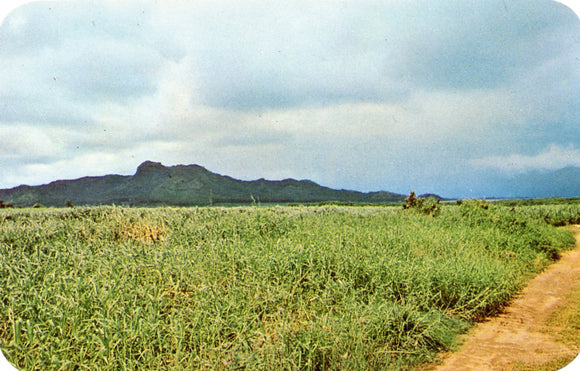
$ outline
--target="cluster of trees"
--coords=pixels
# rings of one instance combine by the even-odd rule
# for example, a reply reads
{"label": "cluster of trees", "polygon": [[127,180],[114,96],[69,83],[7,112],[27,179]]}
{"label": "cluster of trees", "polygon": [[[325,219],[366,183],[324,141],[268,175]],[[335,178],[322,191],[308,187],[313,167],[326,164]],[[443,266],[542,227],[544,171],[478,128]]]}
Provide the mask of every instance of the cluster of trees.
{"label": "cluster of trees", "polygon": [[[7,208],[13,208],[15,204],[11,203],[6,203],[2,200],[0,200],[0,209]],[[74,207],[73,203],[70,201],[66,201],[66,206],[70,208]],[[42,205],[37,203],[32,206],[34,208],[40,208],[45,207]]]}

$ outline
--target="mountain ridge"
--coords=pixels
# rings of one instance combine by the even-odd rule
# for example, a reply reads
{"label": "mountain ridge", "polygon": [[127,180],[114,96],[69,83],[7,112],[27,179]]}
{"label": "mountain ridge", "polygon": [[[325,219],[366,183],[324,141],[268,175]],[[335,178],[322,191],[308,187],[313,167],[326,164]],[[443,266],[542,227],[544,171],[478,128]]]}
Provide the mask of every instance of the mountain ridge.
{"label": "mountain ridge", "polygon": [[0,199],[15,206],[31,206],[37,204],[49,206],[115,204],[125,204],[137,206],[167,205],[176,206],[198,206],[218,204],[239,204],[260,202],[271,203],[308,203],[332,201],[347,202],[382,203],[404,201],[404,195],[384,191],[363,193],[358,191],[332,189],[318,184],[310,180],[298,180],[290,178],[279,180],[267,180],[263,178],[247,181],[241,180],[211,172],[202,166],[196,164],[186,165],[164,166],[160,162],[146,161],[138,166],[134,175],[121,175],[87,176],[76,179],[60,180],[37,186],[23,185],[8,189],[0,189]]}

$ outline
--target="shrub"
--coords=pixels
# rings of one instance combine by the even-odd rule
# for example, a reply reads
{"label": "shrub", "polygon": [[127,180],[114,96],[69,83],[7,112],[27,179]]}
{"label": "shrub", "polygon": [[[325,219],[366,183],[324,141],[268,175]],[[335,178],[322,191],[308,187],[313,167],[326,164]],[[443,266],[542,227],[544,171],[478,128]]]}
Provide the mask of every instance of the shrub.
{"label": "shrub", "polygon": [[422,198],[424,197],[417,198],[414,191],[411,191],[409,196],[405,199],[405,203],[402,208],[405,210],[409,210],[414,211],[425,214],[431,216],[437,216],[440,212],[440,200],[434,197]]}

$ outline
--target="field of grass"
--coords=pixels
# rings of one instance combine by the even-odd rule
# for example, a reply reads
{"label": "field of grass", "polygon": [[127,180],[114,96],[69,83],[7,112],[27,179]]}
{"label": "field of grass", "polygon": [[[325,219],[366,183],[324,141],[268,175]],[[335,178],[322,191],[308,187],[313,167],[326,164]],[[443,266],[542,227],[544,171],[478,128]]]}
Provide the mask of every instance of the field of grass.
{"label": "field of grass", "polygon": [[398,207],[352,207],[340,206],[296,207],[160,208],[79,207],[70,209],[22,209],[0,210],[0,347],[9,360],[23,369],[343,369],[397,369],[428,361],[437,353],[453,347],[455,337],[479,318],[499,311],[527,279],[557,259],[559,252],[575,244],[570,232],[553,227],[580,217],[580,205],[488,205],[472,200],[461,205],[447,205],[434,217]]}

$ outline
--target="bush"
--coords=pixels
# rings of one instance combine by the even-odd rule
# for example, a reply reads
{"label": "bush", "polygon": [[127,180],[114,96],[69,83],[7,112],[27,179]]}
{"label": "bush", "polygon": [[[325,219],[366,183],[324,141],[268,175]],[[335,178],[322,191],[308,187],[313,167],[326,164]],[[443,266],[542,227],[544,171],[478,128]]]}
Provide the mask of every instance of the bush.
{"label": "bush", "polygon": [[437,216],[440,212],[440,200],[434,197],[422,198],[417,198],[414,191],[411,191],[409,196],[405,199],[405,203],[403,206],[403,210],[409,210],[414,211],[425,214],[431,216]]}

